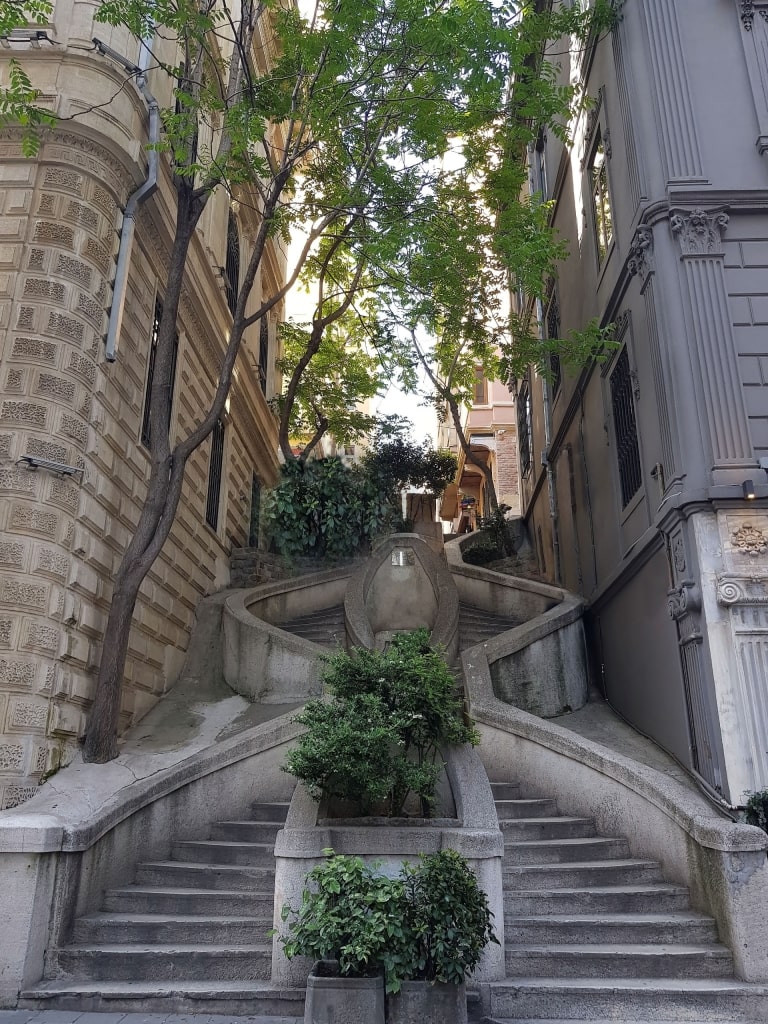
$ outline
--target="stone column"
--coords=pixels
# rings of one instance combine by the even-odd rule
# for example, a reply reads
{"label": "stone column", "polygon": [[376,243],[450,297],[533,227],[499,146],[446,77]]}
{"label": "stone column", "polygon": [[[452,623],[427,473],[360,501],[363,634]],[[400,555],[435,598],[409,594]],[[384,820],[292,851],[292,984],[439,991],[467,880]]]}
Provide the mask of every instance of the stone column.
{"label": "stone column", "polygon": [[670,227],[679,244],[683,269],[683,289],[687,293],[690,328],[688,335],[691,367],[708,449],[711,457],[712,483],[717,484],[740,483],[746,470],[754,469],[755,462],[749,433],[725,278],[722,236],[728,225],[728,216],[722,208],[708,210],[698,208],[691,210],[671,209]]}

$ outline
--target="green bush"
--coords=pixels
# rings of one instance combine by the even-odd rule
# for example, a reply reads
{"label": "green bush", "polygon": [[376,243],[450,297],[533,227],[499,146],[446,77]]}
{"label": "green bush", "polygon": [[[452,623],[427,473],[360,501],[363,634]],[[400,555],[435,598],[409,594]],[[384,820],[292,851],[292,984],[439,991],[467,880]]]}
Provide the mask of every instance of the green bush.
{"label": "green bush", "polygon": [[[357,857],[338,855],[326,849],[327,859],[308,874],[300,908],[294,915],[285,934],[278,933],[287,957],[303,956],[338,961],[341,975],[357,977],[374,974],[383,969],[389,986],[398,985],[404,971],[402,957],[405,944],[404,922],[405,916],[403,881],[382,876]],[[294,914],[290,906],[283,906],[281,914],[284,923]]]}
{"label": "green bush", "polygon": [[768,789],[749,794],[746,804],[746,812],[745,817],[746,823],[761,828],[768,833]]}
{"label": "green bush", "polygon": [[416,866],[404,864],[398,879],[384,877],[357,857],[338,855],[327,849],[327,860],[309,873],[300,908],[295,914],[290,906],[283,906],[281,915],[288,928],[279,938],[289,959],[299,955],[338,960],[341,975],[362,976],[383,970],[387,992],[399,992],[402,980],[424,980],[460,984],[477,965],[488,942],[498,942],[492,928],[492,915],[485,895],[464,858],[453,849],[421,856]]}
{"label": "green bush", "polygon": [[470,546],[468,546],[462,549],[462,558],[464,562],[468,564],[481,566],[500,559],[504,557],[504,553],[493,541],[483,539]]}
{"label": "green bush", "polygon": [[424,629],[396,636],[386,652],[357,649],[328,657],[322,681],[333,699],[311,701],[295,719],[307,729],[287,758],[284,769],[305,783],[316,800],[325,795],[353,802],[362,815],[381,812],[394,816],[401,814],[410,792],[418,795],[425,817],[434,810],[434,795],[442,764],[439,758],[439,746],[478,742],[476,731],[463,722],[461,699],[456,693],[455,681],[441,654],[430,647],[428,631]]}
{"label": "green bush", "polygon": [[346,467],[340,458],[333,457],[300,463],[296,461],[283,465],[281,482],[265,496],[264,518],[266,531],[277,551],[289,557],[309,556],[324,557],[349,557],[368,549],[376,538],[388,532],[391,523],[398,513],[391,503],[389,492],[376,478],[356,467]]}
{"label": "green bush", "polygon": [[460,985],[468,973],[475,969],[488,942],[498,942],[493,932],[492,917],[486,894],[480,889],[476,877],[463,857],[455,851],[450,849],[422,856],[416,869],[406,865],[401,873],[404,889],[406,949],[403,958],[409,979],[434,981]]}

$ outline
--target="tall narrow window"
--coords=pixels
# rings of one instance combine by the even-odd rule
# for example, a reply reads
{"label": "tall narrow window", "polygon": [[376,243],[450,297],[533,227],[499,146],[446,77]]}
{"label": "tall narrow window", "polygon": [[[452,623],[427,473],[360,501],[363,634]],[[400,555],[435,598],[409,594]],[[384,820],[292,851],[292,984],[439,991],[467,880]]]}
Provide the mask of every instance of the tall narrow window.
{"label": "tall narrow window", "polygon": [[[546,315],[546,334],[548,339],[559,339],[561,335],[561,327],[559,303],[556,287],[553,287]],[[557,395],[560,387],[562,374],[560,356],[558,352],[549,352],[550,386],[553,397]]]}
{"label": "tall narrow window", "polygon": [[[156,298],[155,307],[150,339],[150,348],[148,364],[141,435],[141,443],[146,449],[151,449],[151,433],[150,418],[151,398],[154,376],[159,327],[163,312],[163,305],[160,299]],[[168,401],[166,429],[170,429],[179,341],[177,332],[174,339]]]}
{"label": "tall narrow window", "polygon": [[626,507],[640,488],[642,481],[642,476],[633,395],[632,378],[627,350],[625,346],[618,357],[610,378],[611,398],[621,494],[622,508]]}
{"label": "tall narrow window", "polygon": [[261,495],[261,483],[256,473],[253,473],[252,480],[251,503],[249,527],[249,537],[248,541],[249,547],[258,547],[259,543],[260,527]]}
{"label": "tall narrow window", "polygon": [[526,476],[531,469],[532,461],[532,416],[530,390],[530,384],[527,378],[520,383],[517,399],[517,409],[518,443],[521,476]]}
{"label": "tall narrow window", "polygon": [[613,239],[613,222],[605,150],[599,127],[596,132],[596,139],[589,164],[590,187],[596,240],[599,262],[603,262]]}
{"label": "tall narrow window", "polygon": [[225,286],[227,302],[230,312],[234,316],[239,292],[240,280],[240,243],[237,223],[231,208],[228,219],[225,276]]}
{"label": "tall narrow window", "polygon": [[473,400],[475,405],[484,405],[488,403],[487,382],[482,367],[476,367],[475,374]]}
{"label": "tall narrow window", "polygon": [[211,442],[206,513],[206,521],[212,529],[217,530],[218,524],[224,452],[224,422],[218,420],[211,434]]}
{"label": "tall narrow window", "polygon": [[263,316],[260,322],[259,349],[259,374],[262,392],[266,395],[267,387],[267,373],[269,353],[269,324],[267,316]]}

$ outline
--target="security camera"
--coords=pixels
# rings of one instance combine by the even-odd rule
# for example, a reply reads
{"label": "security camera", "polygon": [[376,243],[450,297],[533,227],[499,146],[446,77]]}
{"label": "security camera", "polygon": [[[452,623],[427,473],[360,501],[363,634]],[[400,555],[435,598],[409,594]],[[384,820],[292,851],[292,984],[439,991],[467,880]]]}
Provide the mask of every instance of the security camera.
{"label": "security camera", "polygon": [[17,460],[20,463],[26,463],[28,470],[36,470],[42,468],[64,476],[71,476],[83,472],[82,468],[73,466],[34,456],[26,455]]}

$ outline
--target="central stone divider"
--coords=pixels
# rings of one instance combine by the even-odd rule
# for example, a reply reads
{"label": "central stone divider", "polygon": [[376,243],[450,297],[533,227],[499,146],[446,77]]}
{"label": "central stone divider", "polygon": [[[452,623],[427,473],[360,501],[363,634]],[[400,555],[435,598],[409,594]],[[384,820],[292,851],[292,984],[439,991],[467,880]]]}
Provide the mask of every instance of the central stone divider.
{"label": "central stone divider", "polygon": [[[504,844],[496,812],[493,792],[483,765],[475,749],[465,746],[442,751],[456,817],[429,819],[338,819],[321,817],[322,808],[301,784],[296,787],[283,830],[278,832],[275,848],[275,930],[283,927],[281,911],[284,904],[298,909],[308,872],[325,858],[324,851],[331,849],[338,854],[358,855],[369,863],[378,863],[384,873],[396,875],[405,861],[416,862],[420,853],[431,853],[450,848],[466,857],[488,899],[500,945],[490,944],[469,983],[475,985],[505,978],[504,947],[504,912],[502,867]],[[277,934],[273,941],[271,983],[291,987],[304,985],[312,964],[308,958],[287,959]]]}

